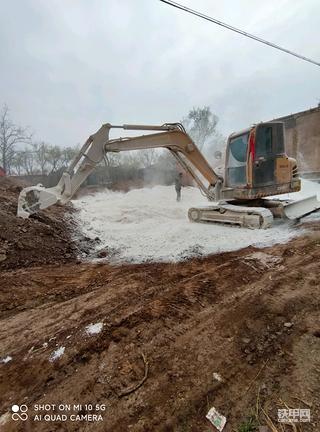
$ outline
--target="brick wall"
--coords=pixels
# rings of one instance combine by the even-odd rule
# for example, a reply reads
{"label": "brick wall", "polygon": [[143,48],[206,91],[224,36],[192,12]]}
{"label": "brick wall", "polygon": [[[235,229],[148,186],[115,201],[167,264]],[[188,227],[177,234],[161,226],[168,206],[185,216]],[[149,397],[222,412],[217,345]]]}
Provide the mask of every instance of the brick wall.
{"label": "brick wall", "polygon": [[285,125],[286,137],[286,146],[287,154],[297,160],[300,172],[310,178],[314,177],[320,180],[320,106],[309,110],[297,113],[284,117],[275,120],[283,121]]}

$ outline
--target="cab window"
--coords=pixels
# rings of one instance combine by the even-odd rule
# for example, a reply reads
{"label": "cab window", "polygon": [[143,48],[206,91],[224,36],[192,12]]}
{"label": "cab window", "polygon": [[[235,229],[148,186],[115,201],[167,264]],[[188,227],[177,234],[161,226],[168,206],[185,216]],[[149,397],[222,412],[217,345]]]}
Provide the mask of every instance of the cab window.
{"label": "cab window", "polygon": [[247,145],[248,141],[248,135],[250,134],[247,134],[231,139],[230,144],[230,154],[231,158],[230,163],[232,160],[232,165],[228,164],[231,166],[236,166],[240,163],[246,162]]}
{"label": "cab window", "polygon": [[255,152],[256,158],[263,157],[267,157],[273,154],[272,128],[271,126],[260,126],[257,131],[255,147]]}
{"label": "cab window", "polygon": [[229,143],[228,171],[228,184],[231,186],[243,185],[246,184],[246,171],[247,149],[249,136],[249,132],[245,134],[232,138]]}

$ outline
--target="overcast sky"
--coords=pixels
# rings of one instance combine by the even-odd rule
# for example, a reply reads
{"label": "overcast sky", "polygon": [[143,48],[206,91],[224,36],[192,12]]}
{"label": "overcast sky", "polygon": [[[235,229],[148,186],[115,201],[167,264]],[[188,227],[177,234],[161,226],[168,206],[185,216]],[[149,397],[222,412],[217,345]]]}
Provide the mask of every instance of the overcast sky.
{"label": "overcast sky", "polygon": [[[23,125],[29,125],[37,139],[64,146],[82,142],[103,123],[160,123],[178,121],[194,106],[208,105],[220,117],[219,128],[225,135],[254,123],[316,106],[320,98],[320,68],[273,49],[166,5],[158,0],[5,0],[1,3],[0,32],[0,56],[1,60],[0,103],[8,103],[13,120]],[[263,2],[256,0],[181,0],[181,3],[293,50],[320,61],[320,0],[270,0]]]}

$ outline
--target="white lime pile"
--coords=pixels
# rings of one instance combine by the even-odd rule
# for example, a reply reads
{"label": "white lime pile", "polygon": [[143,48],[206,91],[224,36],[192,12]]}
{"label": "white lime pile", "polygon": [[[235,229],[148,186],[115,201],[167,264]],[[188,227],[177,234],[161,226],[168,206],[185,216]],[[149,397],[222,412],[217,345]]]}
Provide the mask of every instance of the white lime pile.
{"label": "white lime pile", "polygon": [[[73,201],[75,207],[79,210],[77,216],[80,227],[85,234],[91,237],[98,237],[102,240],[97,249],[105,247],[118,250],[117,260],[121,262],[129,261],[133,262],[154,261],[178,261],[196,255],[206,255],[226,251],[236,250],[250,245],[254,245],[259,247],[287,241],[299,233],[289,224],[276,222],[273,227],[265,230],[254,230],[222,225],[206,224],[198,224],[189,222],[187,215],[188,209],[192,206],[203,205],[209,202],[200,193],[197,188],[189,187],[182,189],[182,202],[176,202],[174,186],[156,186],[156,187],[132,190],[127,193],[115,192],[107,190]],[[307,191],[307,196],[313,194]]]}

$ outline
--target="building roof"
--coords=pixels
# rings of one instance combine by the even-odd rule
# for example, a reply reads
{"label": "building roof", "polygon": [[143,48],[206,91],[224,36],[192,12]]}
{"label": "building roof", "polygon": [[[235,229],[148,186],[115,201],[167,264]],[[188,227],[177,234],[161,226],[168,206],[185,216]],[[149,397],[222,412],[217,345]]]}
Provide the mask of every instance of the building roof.
{"label": "building roof", "polygon": [[320,112],[320,103],[317,107],[311,108],[307,110],[301,111],[296,113],[292,113],[288,115],[273,119],[274,120],[280,120],[280,121],[288,119],[292,117],[298,117],[311,114],[316,112]]}

